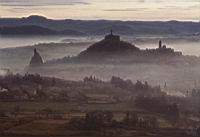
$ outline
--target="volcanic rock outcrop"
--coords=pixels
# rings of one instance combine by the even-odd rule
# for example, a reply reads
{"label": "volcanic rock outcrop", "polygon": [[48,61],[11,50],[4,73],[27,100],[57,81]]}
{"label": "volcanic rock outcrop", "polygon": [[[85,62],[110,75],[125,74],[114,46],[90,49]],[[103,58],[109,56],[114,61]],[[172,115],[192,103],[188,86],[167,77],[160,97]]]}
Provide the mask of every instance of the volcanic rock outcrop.
{"label": "volcanic rock outcrop", "polygon": [[120,40],[120,36],[116,35],[113,35],[113,33],[111,29],[111,33],[104,38],[103,40],[92,45],[87,49],[84,51],[80,53],[79,58],[83,58],[95,56],[94,57],[102,56],[101,57],[105,56],[105,57],[113,55],[120,55],[127,54],[139,51],[139,48],[138,48],[131,44],[127,42],[122,41]]}
{"label": "volcanic rock outcrop", "polygon": [[43,65],[43,60],[39,53],[38,53],[36,49],[34,49],[34,54],[32,58],[31,59],[29,67],[30,66],[31,67],[35,67]]}

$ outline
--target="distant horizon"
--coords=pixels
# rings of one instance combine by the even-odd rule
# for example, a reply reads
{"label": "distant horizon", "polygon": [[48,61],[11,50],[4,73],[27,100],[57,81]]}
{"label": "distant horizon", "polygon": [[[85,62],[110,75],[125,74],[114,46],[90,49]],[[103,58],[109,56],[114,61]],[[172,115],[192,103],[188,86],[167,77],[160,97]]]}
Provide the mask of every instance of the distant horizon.
{"label": "distant horizon", "polygon": [[34,14],[41,15],[54,19],[92,20],[122,20],[126,21],[128,20],[133,21],[131,20],[142,21],[167,21],[171,20],[184,21],[192,21],[196,22],[200,21],[200,1],[198,0],[138,0],[55,0],[36,0],[32,1],[22,0],[0,0],[0,17],[6,18],[11,17],[21,17],[30,15]]}
{"label": "distant horizon", "polygon": [[137,20],[131,19],[133,20],[129,19],[124,20],[116,19],[109,19],[105,18],[93,19],[86,19],[82,18],[84,19],[80,18],[81,19],[75,18],[76,19],[70,18],[57,18],[49,17],[44,15],[38,14],[29,14],[31,15],[17,16],[7,16],[9,17],[5,16],[6,17],[0,16],[0,19],[17,19],[28,18],[32,16],[36,16],[43,17],[47,19],[56,20],[73,20],[88,21],[99,21],[103,20],[108,21],[125,21],[123,22],[132,21],[136,21],[141,22],[139,21],[146,22],[169,22],[173,21],[182,22],[189,22],[200,23],[200,20],[184,20],[170,19],[166,20],[168,19],[164,20]]}

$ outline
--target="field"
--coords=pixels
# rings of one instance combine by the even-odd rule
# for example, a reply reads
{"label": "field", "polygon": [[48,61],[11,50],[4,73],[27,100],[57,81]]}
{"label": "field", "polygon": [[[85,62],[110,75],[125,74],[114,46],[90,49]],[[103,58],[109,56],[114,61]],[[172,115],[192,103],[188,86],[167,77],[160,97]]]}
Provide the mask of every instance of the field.
{"label": "field", "polygon": [[[173,129],[170,123],[164,119],[162,115],[151,113],[135,108],[131,105],[123,104],[79,104],[75,103],[55,102],[0,102],[0,111],[10,115],[7,117],[1,116],[0,121],[1,125],[0,126],[0,136],[3,137],[56,137],[75,136],[73,137],[92,136],[96,137],[105,136],[117,136],[122,137],[126,136],[127,137],[131,136],[144,137],[155,137],[159,136],[166,137],[178,137],[183,134],[181,129],[176,129],[178,130]],[[113,112],[115,121],[119,121],[124,118],[127,111],[132,111],[136,112],[142,116],[146,115],[147,116],[156,115],[159,120],[159,129],[144,129],[128,127],[124,128],[119,127],[115,127],[106,129],[101,129],[96,131],[90,130],[82,130],[74,129],[72,130],[67,126],[70,119],[73,118],[80,118],[85,116],[85,112],[93,111],[96,110],[109,111]],[[47,109],[52,110],[55,112],[50,114],[44,113],[38,113]],[[184,130],[185,137],[188,136]]]}
{"label": "field", "polygon": [[85,111],[90,110],[88,111],[97,110],[101,110],[118,111],[128,111],[133,110],[133,109],[132,105],[129,105],[125,103],[119,104],[86,104],[76,103],[58,102],[0,102],[0,112],[8,112],[13,110],[17,107],[20,107],[20,111],[21,110],[25,112],[37,112],[47,108],[49,108],[63,113],[71,111]]}

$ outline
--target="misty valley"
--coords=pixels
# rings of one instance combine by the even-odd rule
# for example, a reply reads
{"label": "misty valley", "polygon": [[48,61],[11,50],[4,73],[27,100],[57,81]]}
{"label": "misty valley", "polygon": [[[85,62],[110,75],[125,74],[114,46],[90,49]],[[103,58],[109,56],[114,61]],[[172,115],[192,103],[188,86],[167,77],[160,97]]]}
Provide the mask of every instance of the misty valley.
{"label": "misty valley", "polygon": [[167,22],[107,21],[103,20],[93,21],[67,20],[53,20],[38,16],[31,16],[26,18],[0,19],[0,137],[67,137],[71,136],[78,137],[188,137],[200,137],[200,59],[199,55],[200,47],[200,37],[199,23],[171,21]]}

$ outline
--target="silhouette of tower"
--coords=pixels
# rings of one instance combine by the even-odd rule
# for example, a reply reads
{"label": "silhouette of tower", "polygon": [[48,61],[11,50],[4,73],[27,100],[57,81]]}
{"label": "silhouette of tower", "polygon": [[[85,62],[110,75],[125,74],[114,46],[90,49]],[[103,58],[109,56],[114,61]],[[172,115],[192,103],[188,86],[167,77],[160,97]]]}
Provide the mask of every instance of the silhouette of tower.
{"label": "silhouette of tower", "polygon": [[113,30],[111,28],[110,33],[111,31],[110,35],[113,35]]}
{"label": "silhouette of tower", "polygon": [[159,48],[162,48],[162,42],[163,41],[159,40]]}

